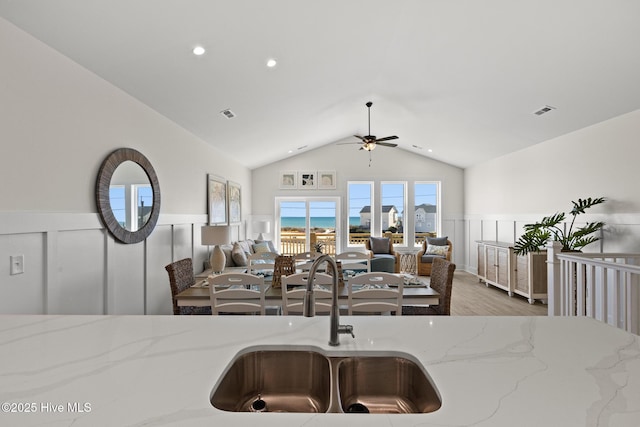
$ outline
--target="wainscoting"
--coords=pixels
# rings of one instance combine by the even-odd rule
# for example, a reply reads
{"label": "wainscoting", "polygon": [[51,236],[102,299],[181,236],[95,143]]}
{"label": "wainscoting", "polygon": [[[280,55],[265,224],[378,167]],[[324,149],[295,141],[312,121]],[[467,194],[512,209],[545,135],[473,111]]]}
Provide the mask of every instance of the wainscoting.
{"label": "wainscoting", "polygon": [[[0,213],[0,313],[41,314],[172,314],[172,309],[168,278],[164,266],[175,260],[191,256],[198,272],[207,256],[207,247],[200,244],[200,228],[207,220],[206,215],[161,215],[155,230],[145,242],[131,245],[120,244],[113,239],[102,226],[96,214],[52,213]],[[10,275],[10,259],[11,255],[24,255],[24,274]]]}

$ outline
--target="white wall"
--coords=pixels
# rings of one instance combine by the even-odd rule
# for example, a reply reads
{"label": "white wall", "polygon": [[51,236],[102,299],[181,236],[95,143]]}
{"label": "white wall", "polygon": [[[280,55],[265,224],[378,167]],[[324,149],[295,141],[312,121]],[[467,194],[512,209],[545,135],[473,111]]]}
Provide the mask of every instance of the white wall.
{"label": "white wall", "polygon": [[580,215],[582,221],[602,220],[607,223],[603,236],[602,245],[597,243],[584,248],[589,252],[602,250],[606,252],[619,251],[640,252],[640,195],[636,187],[640,179],[638,134],[640,136],[640,109],[505,156],[465,169],[465,210],[468,230],[467,253],[471,272],[477,267],[475,240],[481,239],[513,242],[521,233],[522,225],[559,211],[568,212],[571,208],[571,201],[587,197],[607,197],[607,203],[591,208],[589,216]]}
{"label": "white wall", "polygon": [[[442,205],[442,235],[448,235],[454,244],[464,245],[464,228],[463,217],[464,207],[463,170],[459,168],[422,156],[413,154],[400,148],[377,147],[372,153],[372,162],[370,168],[368,153],[359,150],[357,145],[345,145],[330,144],[254,170],[252,180],[253,193],[252,198],[253,213],[258,216],[273,219],[275,210],[274,197],[279,196],[337,196],[341,198],[342,212],[346,212],[347,204],[347,181],[373,181],[377,190],[381,181],[441,181]],[[278,188],[280,171],[336,170],[337,185],[335,190],[283,190]],[[407,201],[414,200],[413,189],[410,185]],[[343,227],[346,227],[346,214],[343,214]],[[346,234],[341,245],[346,248]],[[454,261],[464,261],[456,258],[456,252],[454,248]],[[344,141],[354,142],[356,138],[349,138]],[[400,145],[410,143],[399,139]]]}
{"label": "white wall", "polygon": [[[208,249],[200,245],[200,228],[207,220],[206,185],[208,172],[241,183],[243,216],[251,211],[251,171],[240,165],[132,97],[0,18],[0,141],[2,145],[0,197],[0,313],[171,313],[168,280],[164,265],[184,257],[193,257],[199,272]],[[162,198],[161,214],[157,228],[146,242],[134,245],[117,244],[104,230],[97,214],[94,191],[98,168],[107,154],[120,147],[136,148],[151,161],[158,176]],[[9,256],[25,254],[25,274],[9,276]],[[244,226],[235,232],[244,235]]]}

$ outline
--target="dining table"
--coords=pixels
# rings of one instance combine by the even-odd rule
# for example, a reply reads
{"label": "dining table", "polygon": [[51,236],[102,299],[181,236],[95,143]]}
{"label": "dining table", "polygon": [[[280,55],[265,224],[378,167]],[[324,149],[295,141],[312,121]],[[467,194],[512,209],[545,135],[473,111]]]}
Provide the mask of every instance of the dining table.
{"label": "dining table", "polygon": [[[414,276],[409,284],[403,285],[403,305],[419,306],[424,305],[435,305],[439,304],[440,294],[429,286],[429,277],[423,276]],[[176,299],[178,306],[195,306],[197,307],[210,306],[210,292],[208,284],[205,279],[199,277],[194,285],[176,295]],[[282,290],[268,285],[265,294],[266,305],[269,307],[282,307]],[[338,293],[339,300],[346,304],[348,297],[348,279],[344,284],[339,286]]]}

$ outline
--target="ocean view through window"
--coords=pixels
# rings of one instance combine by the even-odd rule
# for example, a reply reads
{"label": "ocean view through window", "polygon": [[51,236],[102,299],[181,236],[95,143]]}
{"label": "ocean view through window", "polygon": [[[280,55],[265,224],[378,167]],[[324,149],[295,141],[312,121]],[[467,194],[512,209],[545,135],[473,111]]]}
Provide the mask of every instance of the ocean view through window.
{"label": "ocean view through window", "polygon": [[279,225],[277,229],[277,240],[280,246],[280,252],[284,254],[294,254],[311,251],[321,247],[323,253],[335,254],[338,238],[340,234],[339,209],[339,198],[316,198],[311,197],[307,198],[285,198],[275,200]]}

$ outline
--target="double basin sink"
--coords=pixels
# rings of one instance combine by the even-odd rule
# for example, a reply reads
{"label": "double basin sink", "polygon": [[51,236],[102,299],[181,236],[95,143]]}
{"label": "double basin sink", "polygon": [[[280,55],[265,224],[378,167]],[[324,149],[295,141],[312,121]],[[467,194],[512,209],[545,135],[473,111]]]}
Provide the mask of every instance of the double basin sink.
{"label": "double basin sink", "polygon": [[350,352],[325,353],[320,349],[289,347],[265,347],[250,349],[241,352],[233,359],[212,391],[211,404],[221,410],[235,412],[361,413],[382,413],[386,414],[427,413],[435,411],[441,407],[441,398],[436,388],[421,364],[403,353],[391,352],[382,353]]}

